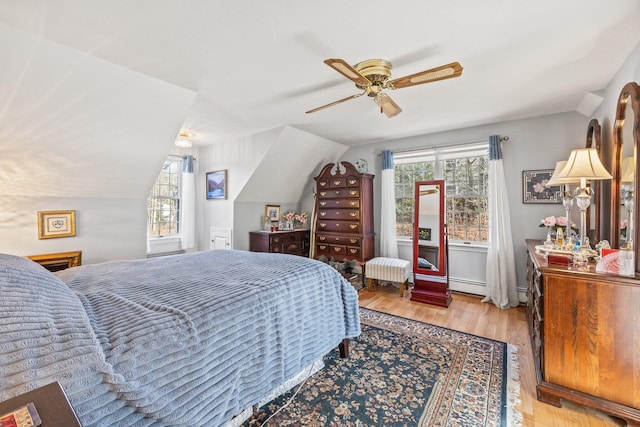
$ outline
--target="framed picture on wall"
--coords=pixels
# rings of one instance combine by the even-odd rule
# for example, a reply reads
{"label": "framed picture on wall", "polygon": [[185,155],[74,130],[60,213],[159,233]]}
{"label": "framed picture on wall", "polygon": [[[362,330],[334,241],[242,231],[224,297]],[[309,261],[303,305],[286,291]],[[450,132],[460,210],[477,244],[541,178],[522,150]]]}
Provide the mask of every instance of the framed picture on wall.
{"label": "framed picture on wall", "polygon": [[76,235],[75,216],[75,210],[62,210],[60,211],[38,211],[38,239],[44,239],[66,237],[71,237]]}
{"label": "framed picture on wall", "polygon": [[206,189],[207,199],[226,199],[226,193],[227,170],[219,170],[219,171],[206,172]]}
{"label": "framed picture on wall", "polygon": [[561,186],[554,186],[546,187],[547,182],[550,180],[554,169],[546,169],[544,170],[527,170],[522,172],[523,188],[523,203],[536,203],[555,204],[562,203],[561,192]]}

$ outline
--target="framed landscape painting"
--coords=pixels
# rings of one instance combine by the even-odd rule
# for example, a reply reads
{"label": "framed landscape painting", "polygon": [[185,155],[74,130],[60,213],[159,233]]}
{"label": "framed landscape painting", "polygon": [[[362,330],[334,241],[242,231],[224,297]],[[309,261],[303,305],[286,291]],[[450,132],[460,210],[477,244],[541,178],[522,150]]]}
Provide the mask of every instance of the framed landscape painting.
{"label": "framed landscape painting", "polygon": [[226,190],[227,170],[219,170],[219,171],[206,172],[206,183],[207,199],[226,199]]}

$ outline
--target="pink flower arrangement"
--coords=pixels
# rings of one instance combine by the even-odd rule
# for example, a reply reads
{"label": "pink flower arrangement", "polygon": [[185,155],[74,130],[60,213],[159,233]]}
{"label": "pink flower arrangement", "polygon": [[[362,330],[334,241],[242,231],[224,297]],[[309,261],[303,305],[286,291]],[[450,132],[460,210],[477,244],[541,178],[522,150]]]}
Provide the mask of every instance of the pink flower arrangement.
{"label": "pink flower arrangement", "polygon": [[302,214],[295,214],[294,219],[294,221],[304,224],[307,222],[308,214],[305,212],[300,213]]}
{"label": "pink flower arrangement", "polygon": [[[545,227],[552,228],[556,231],[559,227],[566,228],[568,224],[567,218],[564,216],[557,217],[555,216],[550,216],[545,218],[540,221],[540,227]],[[576,225],[572,223],[570,228],[576,228]]]}
{"label": "pink flower arrangement", "polygon": [[297,215],[294,211],[290,211],[285,214],[284,215],[284,219],[287,221],[291,221],[297,223],[303,224],[307,223],[308,215],[305,211]]}

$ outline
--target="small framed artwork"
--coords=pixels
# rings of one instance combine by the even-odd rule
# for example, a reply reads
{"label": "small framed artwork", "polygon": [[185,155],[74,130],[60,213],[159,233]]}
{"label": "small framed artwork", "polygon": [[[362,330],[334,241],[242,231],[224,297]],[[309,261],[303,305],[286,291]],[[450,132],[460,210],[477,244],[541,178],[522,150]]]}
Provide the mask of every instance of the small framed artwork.
{"label": "small framed artwork", "polygon": [[214,171],[206,173],[206,183],[207,199],[226,199],[226,192],[227,170]]}
{"label": "small framed artwork", "polygon": [[75,218],[75,210],[62,210],[60,211],[38,211],[38,239],[42,239],[66,237],[71,237],[76,235]]}
{"label": "small framed artwork", "polygon": [[547,182],[549,181],[554,170],[552,169],[547,169],[543,170],[530,170],[522,172],[523,188],[523,203],[532,203],[555,204],[562,203],[561,192],[561,186],[556,186],[546,187]]}
{"label": "small framed artwork", "polygon": [[423,240],[430,241],[431,239],[432,232],[431,228],[418,228],[418,230],[419,240]]}
{"label": "small framed artwork", "polygon": [[279,205],[265,205],[265,217],[270,219],[269,220],[272,222],[277,222],[280,220],[281,214],[281,206]]}

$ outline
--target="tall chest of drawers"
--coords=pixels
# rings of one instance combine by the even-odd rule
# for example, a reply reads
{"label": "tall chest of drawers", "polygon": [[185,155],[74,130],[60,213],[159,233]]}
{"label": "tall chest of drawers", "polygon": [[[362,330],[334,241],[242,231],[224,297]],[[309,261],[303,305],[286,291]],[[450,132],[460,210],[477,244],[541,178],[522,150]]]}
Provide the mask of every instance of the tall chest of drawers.
{"label": "tall chest of drawers", "polygon": [[353,261],[359,263],[362,269],[366,261],[374,257],[375,247],[375,240],[373,210],[373,175],[358,172],[353,164],[341,161],[339,165],[331,163],[324,166],[319,175],[315,178],[317,190],[316,199],[315,239],[314,244],[314,258],[324,256],[337,261]]}

